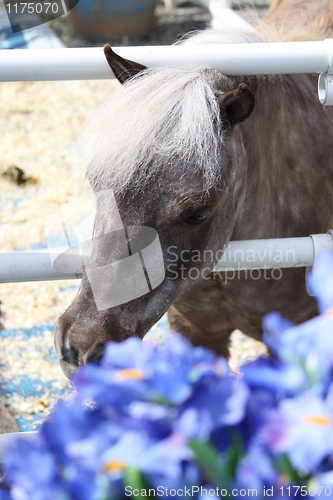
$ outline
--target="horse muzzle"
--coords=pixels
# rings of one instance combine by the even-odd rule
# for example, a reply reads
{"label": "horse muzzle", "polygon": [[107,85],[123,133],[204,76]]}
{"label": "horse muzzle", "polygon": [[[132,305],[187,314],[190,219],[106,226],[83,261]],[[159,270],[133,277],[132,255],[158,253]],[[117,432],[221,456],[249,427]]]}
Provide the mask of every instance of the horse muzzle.
{"label": "horse muzzle", "polygon": [[104,349],[104,343],[98,342],[97,345],[94,341],[91,346],[80,346],[80,350],[71,344],[70,338],[71,328],[67,332],[58,319],[54,334],[54,340],[55,348],[61,369],[67,378],[69,378],[82,366],[88,363],[96,363],[101,359]]}

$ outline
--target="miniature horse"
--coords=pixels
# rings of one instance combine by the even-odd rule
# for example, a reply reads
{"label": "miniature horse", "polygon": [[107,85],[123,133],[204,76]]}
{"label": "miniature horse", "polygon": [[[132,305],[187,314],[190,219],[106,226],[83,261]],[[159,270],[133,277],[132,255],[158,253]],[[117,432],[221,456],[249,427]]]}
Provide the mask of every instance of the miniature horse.
{"label": "miniature horse", "polygon": [[[235,328],[256,339],[262,338],[262,317],[269,311],[277,310],[297,324],[316,314],[316,303],[305,291],[305,270],[300,268],[285,269],[277,276],[269,273],[250,276],[244,270],[231,278],[224,274],[211,273],[220,251],[231,240],[296,237],[325,232],[333,227],[332,193],[333,187],[333,109],[323,109],[317,98],[317,75],[293,75],[228,77],[210,68],[167,68],[147,69],[138,63],[122,59],[106,45],[105,53],[110,66],[122,86],[109,103],[92,122],[85,136],[88,178],[98,200],[90,267],[102,269],[119,259],[120,252],[99,235],[110,231],[116,205],[124,228],[149,227],[157,231],[164,261],[165,278],[158,286],[137,298],[109,308],[98,308],[87,273],[83,278],[77,297],[56,324],[55,345],[62,368],[67,375],[84,363],[99,360],[106,340],[120,341],[130,336],[142,337],[167,310],[171,329],[179,332],[194,344],[206,346],[227,357],[229,338]],[[276,0],[266,18],[253,33],[209,30],[189,38],[185,43],[193,45],[323,39],[333,32],[333,7],[330,1]],[[107,289],[100,278],[101,293]]]}

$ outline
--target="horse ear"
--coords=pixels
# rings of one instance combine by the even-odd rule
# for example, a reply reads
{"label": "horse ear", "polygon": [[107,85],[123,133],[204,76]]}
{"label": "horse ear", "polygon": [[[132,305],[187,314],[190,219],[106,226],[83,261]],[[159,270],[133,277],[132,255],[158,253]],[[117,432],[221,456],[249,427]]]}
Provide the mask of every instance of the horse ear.
{"label": "horse ear", "polygon": [[218,99],[221,112],[221,118],[228,121],[233,126],[246,120],[251,114],[254,108],[255,102],[255,98],[253,93],[246,84],[241,83],[237,89],[232,91],[219,94]]}
{"label": "horse ear", "polygon": [[110,67],[118,81],[122,84],[130,78],[134,76],[147,68],[141,64],[125,59],[118,55],[112,50],[111,46],[107,44],[104,47],[104,53]]}

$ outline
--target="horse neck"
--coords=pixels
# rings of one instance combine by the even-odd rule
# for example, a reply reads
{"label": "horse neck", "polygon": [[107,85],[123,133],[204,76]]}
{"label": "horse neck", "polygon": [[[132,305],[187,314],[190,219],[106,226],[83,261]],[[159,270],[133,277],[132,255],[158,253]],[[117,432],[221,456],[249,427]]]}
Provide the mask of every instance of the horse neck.
{"label": "horse neck", "polygon": [[266,41],[318,40],[331,37],[333,32],[333,4],[332,0],[274,0],[259,30],[264,33]]}
{"label": "horse neck", "polygon": [[[326,232],[333,223],[331,206],[333,178],[332,166],[330,160],[333,154],[333,114],[331,110],[325,112],[319,103],[316,93],[316,78],[310,75],[267,77],[258,79],[252,86],[256,96],[256,108],[249,120],[240,126],[247,157],[247,184],[244,202],[232,237],[236,239],[244,239],[297,236],[306,236],[314,232]],[[321,201],[318,203],[319,192]]]}

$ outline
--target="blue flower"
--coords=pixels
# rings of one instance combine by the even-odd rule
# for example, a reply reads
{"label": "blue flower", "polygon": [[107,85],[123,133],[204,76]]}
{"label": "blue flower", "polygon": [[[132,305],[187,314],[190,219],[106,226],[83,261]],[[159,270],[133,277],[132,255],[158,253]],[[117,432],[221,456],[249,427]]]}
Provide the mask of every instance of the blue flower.
{"label": "blue flower", "polygon": [[279,477],[280,475],[274,466],[274,463],[272,457],[268,452],[264,445],[255,440],[253,440],[245,456],[238,464],[236,472],[235,485],[239,489],[251,489],[258,492],[259,496],[264,493],[264,488],[276,488],[279,483]]}
{"label": "blue flower", "polygon": [[[166,336],[163,344],[160,348],[150,343],[139,343],[138,339],[130,339],[121,344],[109,343],[100,366],[91,365],[80,371],[73,379],[82,397],[92,398],[97,409],[111,407],[124,416],[133,416],[136,411],[137,421],[141,420],[143,426],[149,421],[154,421],[154,432],[159,431],[161,436],[178,429],[184,429],[183,424],[186,420],[187,436],[205,438],[216,428],[222,425],[235,424],[243,418],[248,392],[244,383],[230,376],[228,366],[225,360],[218,358],[210,351],[201,347],[195,348],[180,336],[174,334]],[[189,428],[190,420],[193,425]]]}
{"label": "blue flower", "polygon": [[[118,442],[104,452],[100,459],[100,469],[106,472],[110,482],[122,479],[124,471],[127,467],[133,467],[142,472],[153,487],[161,486],[166,487],[180,487],[184,484],[183,469],[183,464],[191,461],[192,455],[183,436],[179,434],[172,434],[163,440],[155,441],[141,432],[133,431],[128,431],[119,437]],[[191,464],[191,474],[188,478],[187,486],[194,484],[198,480],[199,476],[196,465]]]}
{"label": "blue flower", "polygon": [[[73,442],[78,442],[88,438],[93,439],[94,435],[94,429],[98,428],[102,421],[101,415],[95,411],[89,411],[84,403],[83,399],[78,395],[75,400],[67,403],[63,400],[59,400],[53,411],[52,418],[44,423],[40,432],[40,436],[47,445],[50,451],[53,453],[65,464],[70,460],[67,450],[68,443]],[[55,427],[62,429],[60,433],[55,433]],[[98,448],[95,453],[98,453]]]}
{"label": "blue flower", "polygon": [[[201,486],[200,485],[200,489],[197,485],[196,488],[192,491],[195,493],[197,492],[196,496],[197,499],[203,500],[207,500],[213,498],[220,498],[221,496],[219,490],[218,491],[211,485],[205,484]],[[199,489],[198,493],[197,488],[199,488]]]}
{"label": "blue flower", "polygon": [[242,380],[231,377],[225,377],[208,385],[204,385],[197,390],[193,396],[184,407],[184,411],[180,413],[176,427],[186,436],[190,439],[198,438],[206,440],[212,432],[220,428],[235,425],[243,420],[249,395],[248,389]]}
{"label": "blue flower", "polygon": [[307,490],[309,491],[309,495],[316,500],[320,498],[320,499],[325,498],[333,498],[333,476],[332,465],[329,472],[320,472],[312,477],[309,483]]}
{"label": "blue flower", "polygon": [[[51,420],[45,423],[40,431],[38,459],[48,458],[44,464],[51,475],[42,482],[32,474],[28,474],[29,482],[23,487],[30,491],[41,489],[47,497],[50,487],[55,493],[58,487],[72,498],[93,499],[103,492],[117,497],[121,495],[126,467],[133,467],[142,472],[150,485],[161,485],[170,487],[197,484],[200,480],[199,468],[187,443],[189,438],[208,439],[214,430],[236,424],[243,419],[248,398],[248,390],[244,382],[231,376],[226,362],[207,349],[194,347],[178,335],[169,335],[161,347],[149,343],[144,345],[136,339],[130,339],[121,344],[110,343],[100,365],[88,365],[73,377],[79,393],[70,405],[61,400],[54,409]],[[23,463],[18,464],[16,455],[10,454],[7,466],[13,487],[22,481],[15,473],[15,463],[20,471],[25,469]],[[26,453],[32,465],[34,444],[30,444],[30,454]],[[93,403],[89,409],[84,402],[93,398]]]}
{"label": "blue flower", "polygon": [[333,407],[330,401],[325,400],[310,392],[305,393],[292,399],[285,399],[280,402],[278,408],[272,411],[271,415],[266,424],[261,431],[261,438],[267,445],[274,454],[283,453],[287,453],[292,464],[297,469],[311,474],[321,463],[325,459],[333,454]]}
{"label": "blue flower", "polygon": [[[18,438],[6,456],[5,470],[7,483],[12,485],[11,492],[14,500],[61,500],[65,499],[78,500],[99,500],[101,493],[96,480],[96,468],[91,471],[74,461],[69,454],[66,465],[62,459],[63,452],[60,457],[49,448],[42,435],[38,435],[35,439],[30,442]],[[56,425],[53,431],[57,431]]]}
{"label": "blue flower", "polygon": [[58,401],[50,420],[44,423],[36,439],[31,442],[19,440],[7,451],[5,467],[10,493],[0,489],[0,500],[102,500],[123,498],[127,481],[153,488],[162,487],[172,489],[196,486],[209,490],[207,494],[198,493],[197,498],[213,497],[212,491],[222,484],[237,490],[242,498],[252,498],[251,491],[257,490],[259,498],[265,490],[274,488],[274,498],[283,498],[280,488],[296,483],[333,485],[333,327],[332,306],[333,258],[325,256],[316,263],[310,285],[318,297],[323,314],[297,327],[274,312],[264,319],[264,340],[277,357],[261,358],[242,367],[242,378],[231,374],[225,361],[207,349],[194,347],[177,334],[164,335],[163,340],[143,342],[133,338],[119,344],[109,343],[100,364],[85,367],[73,377],[78,393],[71,402]]}
{"label": "blue flower", "polygon": [[13,500],[13,497],[12,497],[10,492],[9,491],[5,489],[0,487],[0,500]]}
{"label": "blue flower", "polygon": [[312,272],[308,276],[308,285],[309,291],[315,295],[318,303],[320,313],[326,312],[333,307],[333,252],[323,251],[318,256],[315,261]]}
{"label": "blue flower", "polygon": [[22,486],[28,490],[38,482],[41,486],[46,485],[54,481],[56,477],[54,456],[49,455],[42,439],[36,438],[33,443],[23,439],[17,439],[6,457],[7,480],[11,480],[15,479]]}
{"label": "blue flower", "polygon": [[241,368],[241,372],[244,376],[245,380],[251,388],[257,388],[266,389],[276,394],[280,397],[295,395],[308,388],[310,384],[307,375],[301,367],[293,364],[287,364],[275,359],[269,358],[258,358],[257,360],[247,364]]}
{"label": "blue flower", "polygon": [[263,339],[267,345],[277,356],[282,363],[301,367],[313,385],[317,385],[324,392],[331,377],[331,371],[333,367],[333,317],[322,315],[312,319],[300,325],[293,326],[282,331],[279,330],[280,318],[278,314],[271,314],[266,317],[264,323],[264,334]]}
{"label": "blue flower", "polygon": [[179,404],[186,400],[192,392],[191,383],[188,378],[189,363],[192,361],[188,355],[188,346],[186,341],[175,336],[172,342],[160,349],[147,343],[142,343],[139,339],[131,338],[119,344],[111,342],[107,346],[100,366],[90,365],[73,377],[73,382],[81,392],[84,392],[87,397],[92,397],[97,404],[111,404],[121,409],[127,408],[128,403],[136,399],[153,401],[163,399],[171,404]]}

